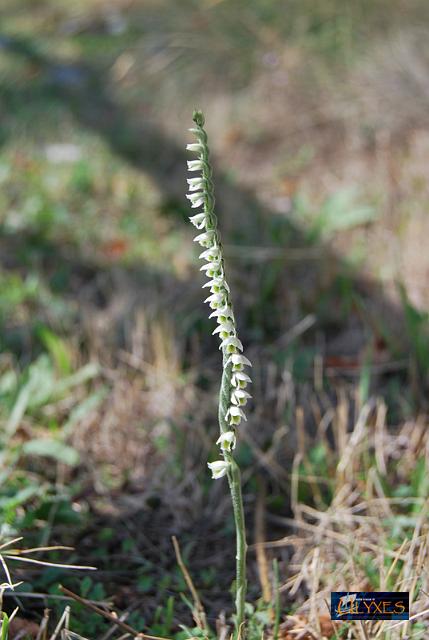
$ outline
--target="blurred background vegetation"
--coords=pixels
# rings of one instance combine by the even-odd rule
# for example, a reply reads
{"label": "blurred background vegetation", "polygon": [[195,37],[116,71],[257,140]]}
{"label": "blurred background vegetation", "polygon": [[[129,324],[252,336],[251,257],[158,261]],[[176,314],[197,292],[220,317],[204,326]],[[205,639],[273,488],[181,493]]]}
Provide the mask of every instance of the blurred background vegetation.
{"label": "blurred background vegetation", "polygon": [[[52,595],[19,599],[25,619],[40,620],[45,605],[61,610],[58,587],[61,581],[83,597],[113,602],[135,626],[168,636],[192,621],[181,595],[186,585],[177,567],[170,536],[177,535],[212,624],[222,607],[229,612],[234,560],[232,519],[225,485],[209,481],[205,462],[214,454],[217,391],[221,362],[201,298],[201,283],[185,197],[185,144],[194,106],[204,109],[214,161],[218,210],[241,336],[254,366],[253,410],[237,453],[243,467],[250,542],[288,536],[296,506],[291,488],[291,462],[299,479],[296,499],[324,512],[344,485],[344,447],[364,410],[370,431],[384,425],[386,442],[397,437],[382,463],[376,447],[368,443],[349,482],[368,499],[366,479],[374,470],[388,499],[411,499],[400,518],[386,523],[386,548],[393,548],[416,530],[416,505],[428,494],[427,449],[424,432],[429,378],[429,266],[426,243],[429,232],[429,4],[423,0],[250,0],[2,0],[0,11],[0,519],[3,539],[24,535],[25,545],[70,544],[76,551],[49,553],[49,560],[97,565],[97,574],[73,574],[59,568],[14,568],[25,593]],[[289,595],[293,550],[287,545],[268,552],[278,557],[288,612],[305,603],[312,582],[307,573]],[[73,629],[89,638],[101,637],[107,624],[75,605]],[[359,550],[363,578],[374,588],[380,587],[378,568]],[[261,596],[261,562],[250,552],[251,598]],[[405,443],[413,443],[402,459],[396,456]],[[5,603],[13,609],[16,599],[6,592]]]}

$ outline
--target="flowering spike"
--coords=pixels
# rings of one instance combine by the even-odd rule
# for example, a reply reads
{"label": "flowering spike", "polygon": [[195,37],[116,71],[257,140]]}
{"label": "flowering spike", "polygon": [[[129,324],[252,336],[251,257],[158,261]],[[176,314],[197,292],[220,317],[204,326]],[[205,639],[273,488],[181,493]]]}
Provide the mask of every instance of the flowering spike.
{"label": "flowering spike", "polygon": [[187,150],[197,154],[197,158],[187,162],[189,171],[198,172],[196,176],[187,179],[190,192],[187,196],[193,209],[202,206],[202,212],[190,218],[191,222],[202,232],[193,239],[204,248],[199,257],[205,262],[200,269],[208,280],[202,288],[209,288],[211,295],[205,300],[213,311],[208,317],[216,319],[218,326],[212,334],[218,334],[223,357],[223,371],[219,403],[219,417],[220,435],[216,443],[220,448],[223,459],[208,464],[214,479],[227,475],[231,492],[237,536],[236,615],[236,637],[240,636],[243,631],[245,596],[246,592],[246,568],[245,564],[246,544],[243,504],[241,490],[240,472],[232,452],[236,443],[236,428],[246,417],[241,407],[245,405],[250,395],[244,389],[251,380],[243,371],[244,366],[251,366],[250,361],[239,352],[244,349],[239,339],[230,294],[230,289],[226,281],[222,248],[214,207],[215,201],[207,138],[204,128],[204,117],[201,111],[195,110],[193,116],[195,126],[189,130],[196,136],[196,141],[187,145]]}

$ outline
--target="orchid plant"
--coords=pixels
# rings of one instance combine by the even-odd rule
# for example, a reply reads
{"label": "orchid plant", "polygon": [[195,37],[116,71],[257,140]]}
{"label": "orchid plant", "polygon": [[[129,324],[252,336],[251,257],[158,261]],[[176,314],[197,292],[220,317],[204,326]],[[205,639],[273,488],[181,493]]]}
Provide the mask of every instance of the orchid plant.
{"label": "orchid plant", "polygon": [[188,161],[188,171],[199,174],[187,180],[190,192],[187,196],[191,203],[191,207],[200,210],[189,219],[200,232],[194,239],[204,249],[199,257],[205,262],[200,270],[204,272],[208,280],[202,287],[209,289],[210,295],[205,299],[212,311],[209,317],[216,319],[217,325],[213,333],[219,335],[220,347],[223,357],[223,370],[220,390],[218,414],[220,433],[216,443],[220,449],[221,459],[208,463],[214,480],[227,475],[232,501],[236,532],[236,637],[243,635],[245,597],[246,593],[246,543],[245,524],[241,485],[240,471],[233,454],[236,444],[238,428],[242,420],[247,420],[243,409],[251,395],[245,390],[251,379],[244,369],[252,364],[242,353],[243,346],[238,336],[229,287],[225,275],[223,251],[214,208],[215,202],[207,136],[204,127],[204,117],[201,111],[195,111],[193,117],[195,126],[189,130],[195,135],[196,141],[187,145],[187,150],[197,154],[199,158]]}

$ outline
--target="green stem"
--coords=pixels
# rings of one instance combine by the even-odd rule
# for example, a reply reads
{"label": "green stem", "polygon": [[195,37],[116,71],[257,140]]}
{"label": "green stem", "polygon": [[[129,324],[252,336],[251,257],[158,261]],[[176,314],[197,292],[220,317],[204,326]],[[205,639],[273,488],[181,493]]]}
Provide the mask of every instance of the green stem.
{"label": "green stem", "polygon": [[[247,587],[246,574],[246,556],[247,548],[245,526],[245,520],[242,495],[240,470],[231,453],[224,451],[225,460],[230,463],[230,469],[228,473],[228,478],[233,508],[236,534],[236,622],[235,620],[236,633],[235,638],[243,637],[243,628],[246,591]],[[232,365],[224,363],[224,368],[223,372],[220,392],[219,413],[219,424],[221,433],[232,429],[228,424],[225,416],[230,402]]]}
{"label": "green stem", "polygon": [[238,466],[230,453],[229,456],[231,464],[230,472],[228,478],[233,506],[236,534],[236,637],[243,636],[243,632],[242,625],[244,621],[244,615],[246,591],[247,587],[246,574],[246,557],[247,547],[245,531],[245,522],[242,495],[240,471]]}

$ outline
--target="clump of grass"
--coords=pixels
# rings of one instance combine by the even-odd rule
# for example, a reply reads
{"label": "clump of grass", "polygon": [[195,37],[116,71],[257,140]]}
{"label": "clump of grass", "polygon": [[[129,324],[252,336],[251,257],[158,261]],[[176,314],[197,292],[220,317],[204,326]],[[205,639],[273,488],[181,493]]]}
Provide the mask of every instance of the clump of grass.
{"label": "clump of grass", "polygon": [[[13,579],[13,570],[9,568],[9,564],[20,563],[51,568],[61,568],[69,570],[94,570],[96,567],[67,564],[49,561],[34,557],[35,553],[68,550],[72,548],[57,545],[43,546],[27,549],[18,548],[16,544],[20,542],[22,538],[5,539],[1,535],[0,540],[0,567],[3,577],[0,583],[0,640],[7,640],[11,637],[36,637],[43,640],[47,640],[48,626],[51,614],[47,608],[38,628],[35,623],[18,618],[18,614],[21,605],[16,607],[10,615],[4,610],[3,603],[5,595],[16,595],[15,601],[19,603],[21,598],[28,594],[16,589],[23,585],[23,581]],[[81,637],[69,631],[70,619],[70,606],[66,605],[50,637],[51,640],[56,640],[60,633],[62,638],[73,637],[77,639]],[[16,628],[12,629],[11,623],[16,619]],[[31,595],[40,596],[40,594],[31,593]],[[52,594],[50,598],[56,598]]]}
{"label": "clump of grass", "polygon": [[[386,405],[371,398],[362,407],[352,430],[348,431],[349,404],[344,397],[336,407],[331,407],[321,421],[315,444],[305,435],[305,448],[297,454],[294,469],[292,504],[294,518],[282,521],[291,532],[283,539],[264,545],[290,554],[289,566],[293,573],[285,578],[280,590],[294,602],[295,612],[287,617],[283,625],[284,632],[304,638],[345,637],[352,639],[375,638],[384,640],[428,638],[428,579],[426,569],[429,530],[427,518],[428,464],[426,425],[423,421],[409,422],[394,430],[386,424]],[[410,621],[376,621],[333,624],[329,618],[327,606],[331,591],[410,591]],[[330,442],[325,430],[328,423],[332,424],[333,438]]]}

